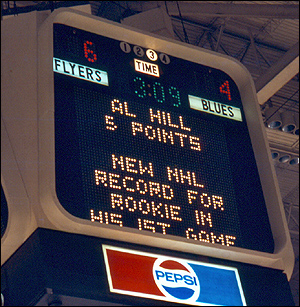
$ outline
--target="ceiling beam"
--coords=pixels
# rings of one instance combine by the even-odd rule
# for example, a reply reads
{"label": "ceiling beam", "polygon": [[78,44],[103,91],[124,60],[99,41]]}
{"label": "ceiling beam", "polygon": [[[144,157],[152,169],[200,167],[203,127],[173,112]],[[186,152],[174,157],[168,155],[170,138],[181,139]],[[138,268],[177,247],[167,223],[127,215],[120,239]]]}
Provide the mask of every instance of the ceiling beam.
{"label": "ceiling beam", "polygon": [[279,90],[299,72],[299,42],[297,42],[290,50],[283,55],[281,59],[272,66],[262,75],[256,79],[255,83],[259,104],[263,104]]}
{"label": "ceiling beam", "polygon": [[[169,15],[177,16],[181,14],[181,15],[186,17],[201,16],[229,17],[233,16],[238,17],[244,16],[251,17],[258,17],[284,19],[299,19],[299,5],[295,4],[264,4],[224,3],[217,2],[215,3],[203,3],[200,1],[178,1],[180,5],[180,13],[176,1],[146,1],[142,6],[142,11],[152,9],[158,6],[165,7]],[[131,8],[141,9],[141,5],[134,2],[140,2],[138,1],[126,1]]]}
{"label": "ceiling beam", "polygon": [[163,36],[167,37],[174,38],[174,34],[172,22],[170,17],[169,17],[164,9],[160,7],[156,7],[156,8],[139,13],[128,17],[121,20],[121,23],[149,32],[157,34]]}

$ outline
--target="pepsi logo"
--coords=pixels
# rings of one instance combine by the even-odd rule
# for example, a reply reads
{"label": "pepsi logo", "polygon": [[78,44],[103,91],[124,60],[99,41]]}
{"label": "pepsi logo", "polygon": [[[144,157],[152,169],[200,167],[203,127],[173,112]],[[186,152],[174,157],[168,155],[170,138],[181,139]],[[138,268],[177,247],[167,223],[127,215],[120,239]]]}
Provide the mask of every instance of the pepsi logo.
{"label": "pepsi logo", "polygon": [[157,286],[162,293],[168,298],[173,301],[188,303],[196,302],[199,297],[200,291],[200,286],[199,281],[197,276],[193,270],[186,261],[172,259],[165,257],[159,257],[155,262],[153,266],[153,274],[154,280]]}

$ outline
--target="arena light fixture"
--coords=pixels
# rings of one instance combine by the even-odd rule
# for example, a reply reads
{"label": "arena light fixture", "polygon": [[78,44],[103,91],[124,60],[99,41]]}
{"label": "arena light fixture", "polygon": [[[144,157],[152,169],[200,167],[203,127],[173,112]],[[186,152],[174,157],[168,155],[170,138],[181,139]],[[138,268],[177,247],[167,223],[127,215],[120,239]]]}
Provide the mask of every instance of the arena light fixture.
{"label": "arena light fixture", "polygon": [[295,128],[293,132],[295,135],[299,135],[299,114],[298,114],[294,116],[295,124],[296,127]]}
{"label": "arena light fixture", "polygon": [[271,153],[272,159],[275,160],[279,157],[279,155],[278,151],[273,151],[272,149]]}
{"label": "arena light fixture", "polygon": [[288,154],[284,154],[286,153],[282,154],[279,158],[279,162],[284,163],[290,162],[289,161],[291,158],[292,157]]}
{"label": "arena light fixture", "polygon": [[282,128],[281,126],[282,131],[287,132],[289,133],[294,131],[295,127],[296,127],[294,117],[294,113],[290,111],[285,111],[280,114],[282,123]]}
{"label": "arena light fixture", "polygon": [[280,128],[282,124],[282,120],[279,111],[278,113],[278,108],[273,107],[269,107],[265,112],[266,121],[268,129],[269,128],[274,129],[278,129]]}
{"label": "arena light fixture", "polygon": [[290,165],[299,165],[299,156],[294,156],[294,158],[293,156],[289,162]]}

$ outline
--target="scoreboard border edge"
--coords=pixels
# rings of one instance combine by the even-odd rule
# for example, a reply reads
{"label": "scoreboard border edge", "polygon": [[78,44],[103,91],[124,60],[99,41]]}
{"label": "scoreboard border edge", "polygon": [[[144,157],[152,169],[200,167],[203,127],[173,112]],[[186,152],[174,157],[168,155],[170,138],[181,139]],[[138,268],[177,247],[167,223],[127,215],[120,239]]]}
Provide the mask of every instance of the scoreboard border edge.
{"label": "scoreboard border edge", "polygon": [[[290,278],[294,264],[293,251],[289,235],[274,168],[271,164],[271,158],[265,133],[262,120],[258,115],[259,108],[256,95],[251,94],[255,88],[250,74],[242,64],[236,60],[216,53],[169,39],[147,33],[97,17],[71,9],[62,8],[57,10],[48,17],[42,25],[38,33],[39,59],[38,67],[39,81],[38,90],[39,112],[39,166],[40,204],[43,210],[44,224],[39,226],[48,228],[124,241],[128,241],[128,233],[132,234],[129,241],[133,243],[140,242],[144,244],[149,241],[146,245],[166,248],[220,258],[260,265],[278,269],[283,269]],[[234,63],[231,68],[231,74],[226,71],[238,85],[241,94],[244,89],[247,97],[242,97],[243,106],[246,100],[255,107],[245,113],[248,124],[256,158],[265,197],[275,244],[275,250],[273,254],[264,253],[235,247],[217,246],[210,244],[198,242],[190,242],[186,240],[167,236],[140,234],[138,230],[125,231],[118,226],[110,225],[90,225],[89,221],[82,220],[71,215],[60,205],[55,193],[54,146],[54,94],[53,73],[52,69],[46,72],[45,67],[52,67],[53,33],[52,27],[53,23],[62,23],[102,35],[106,35],[115,39],[124,40],[124,34],[128,39],[129,43],[139,44],[146,47],[150,41],[155,43],[150,47],[155,49],[155,44],[161,44],[166,40],[170,46],[164,46],[165,53],[186,59],[185,51],[190,50],[194,56],[200,52],[206,57],[197,63],[224,70],[213,60],[220,56],[225,59],[221,67]],[[173,54],[174,45],[178,46],[180,53]],[[257,150],[263,151],[263,157],[259,157]],[[259,137],[259,141],[253,139],[253,135]],[[266,192],[266,184],[272,192]],[[135,33],[134,42],[130,41]],[[243,78],[237,76],[243,72]],[[271,209],[270,202],[274,205]],[[247,83],[250,79],[250,87]],[[98,27],[93,28],[97,23]],[[248,100],[254,100],[254,103]]]}

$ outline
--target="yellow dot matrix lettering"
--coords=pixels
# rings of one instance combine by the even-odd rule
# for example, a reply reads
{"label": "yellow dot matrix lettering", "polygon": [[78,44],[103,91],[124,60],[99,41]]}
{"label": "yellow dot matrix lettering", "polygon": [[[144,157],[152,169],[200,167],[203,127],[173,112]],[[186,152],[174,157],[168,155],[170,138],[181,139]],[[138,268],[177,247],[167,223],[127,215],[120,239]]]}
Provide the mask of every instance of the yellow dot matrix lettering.
{"label": "yellow dot matrix lettering", "polygon": [[225,239],[223,234],[222,234],[219,236],[218,237],[211,232],[210,234],[211,236],[211,243],[215,244],[213,243],[216,243],[214,242],[221,243],[221,245],[225,245]]}
{"label": "yellow dot matrix lettering", "polygon": [[201,230],[199,233],[199,241],[203,242],[210,243],[209,234],[208,235],[205,231]]}
{"label": "yellow dot matrix lettering", "polygon": [[112,208],[120,207],[121,211],[122,210],[124,209],[122,205],[123,205],[123,199],[122,195],[118,195],[118,194],[111,193],[111,204]]}
{"label": "yellow dot matrix lettering", "polygon": [[159,124],[161,124],[161,115],[159,110],[158,109],[156,114],[154,114],[152,109],[150,107],[149,112],[150,110],[150,118],[151,122],[154,122],[156,117],[156,120],[157,118]]}
{"label": "yellow dot matrix lettering", "polygon": [[[191,190],[187,190],[188,198],[188,199],[189,204],[192,204],[194,199],[195,200],[196,200],[196,196],[193,196],[196,195],[198,195],[198,192],[196,191]],[[191,194],[195,194],[193,195]]]}
{"label": "yellow dot matrix lettering", "polygon": [[106,129],[111,130],[116,130],[118,128],[116,124],[115,126],[114,119],[114,117],[113,116],[105,115],[105,122],[107,126],[106,125]]}
{"label": "yellow dot matrix lettering", "polygon": [[[130,212],[134,212],[137,208],[137,206],[136,202],[133,198],[133,197],[128,196],[127,198],[126,196],[125,202],[125,206]],[[130,202],[131,200],[132,205],[130,206],[129,200]]]}
{"label": "yellow dot matrix lettering", "polygon": [[94,220],[99,220],[100,223],[103,223],[103,216],[102,211],[99,211],[99,216],[95,216],[94,214],[94,210],[91,209],[90,212],[90,217],[92,222],[96,221]]}
{"label": "yellow dot matrix lettering", "polygon": [[94,210],[91,209],[90,212],[91,221],[94,222],[96,219],[100,223],[110,224],[109,223],[115,224],[119,224],[120,227],[123,227],[123,223],[121,219],[122,219],[122,215],[113,213],[104,212],[104,219],[103,216],[103,212],[101,211],[99,211],[99,216],[95,216],[94,214]]}
{"label": "yellow dot matrix lettering", "polygon": [[116,178],[120,178],[120,175],[111,173],[108,174],[109,178],[109,183],[110,187],[114,189],[119,189],[119,191],[122,187],[118,185],[115,185],[118,183],[118,179]]}
{"label": "yellow dot matrix lettering", "polygon": [[142,223],[140,218],[138,218],[138,229],[141,230],[142,230]]}
{"label": "yellow dot matrix lettering", "polygon": [[[139,202],[139,209],[142,213],[146,215],[150,212],[151,212],[151,208],[149,203],[146,201],[148,200],[142,199]],[[143,204],[147,204],[146,205],[146,210],[144,210],[145,207],[143,207]]]}
{"label": "yellow dot matrix lettering", "polygon": [[227,246],[231,246],[234,245],[234,242],[230,240],[236,240],[236,237],[234,236],[225,235],[225,239],[226,243]]}
{"label": "yellow dot matrix lettering", "polygon": [[175,167],[173,171],[168,165],[167,167],[167,172],[168,180],[171,181],[172,181],[172,176],[174,176],[176,180],[176,182],[179,182],[180,181],[177,168],[176,169]]}
{"label": "yellow dot matrix lettering", "polygon": [[172,226],[169,224],[158,222],[157,221],[157,225],[162,227],[163,234],[166,234],[166,227],[170,228],[168,227]]}
{"label": "yellow dot matrix lettering", "polygon": [[224,211],[223,202],[223,198],[220,196],[212,195],[212,200],[214,208],[215,209],[220,208],[221,211]]}
{"label": "yellow dot matrix lettering", "polygon": [[193,185],[197,187],[203,188],[205,186],[202,184],[198,184],[196,181],[196,177],[194,172],[192,172],[192,175]]}
{"label": "yellow dot matrix lettering", "polygon": [[169,218],[169,212],[167,204],[165,204],[165,210],[166,218]]}
{"label": "yellow dot matrix lettering", "polygon": [[183,120],[182,116],[179,116],[180,128],[183,130],[191,131],[191,128],[187,127],[184,127]]}
{"label": "yellow dot matrix lettering", "polygon": [[128,172],[137,173],[139,172],[135,169],[134,169],[136,161],[136,159],[127,157],[125,157],[125,162],[126,160],[125,166],[126,164],[126,171]]}
{"label": "yellow dot matrix lettering", "polygon": [[[205,226],[206,224],[207,221],[209,225],[209,227],[213,227],[211,213],[204,214],[204,212],[202,211],[195,210],[195,215],[197,224],[200,225]],[[199,215],[200,212],[200,217]]]}
{"label": "yellow dot matrix lettering", "polygon": [[179,126],[175,124],[174,125],[171,121],[171,117],[170,113],[167,113],[168,125],[168,126],[176,128],[179,128]]}
{"label": "yellow dot matrix lettering", "polygon": [[107,186],[106,180],[107,182],[107,177],[106,172],[98,170],[95,170],[95,182],[97,186],[98,184],[99,186],[100,182],[106,186]]}
{"label": "yellow dot matrix lettering", "polygon": [[212,232],[208,233],[204,230],[200,230],[197,236],[194,232],[194,228],[188,228],[186,231],[186,238],[189,239],[200,240],[198,241],[214,244],[218,243],[222,245],[231,246],[235,244],[234,240],[237,240],[235,236],[220,234],[221,235],[217,235]]}
{"label": "yellow dot matrix lettering", "polygon": [[121,219],[122,217],[122,215],[113,213],[110,214],[111,222],[111,223],[115,224],[119,224],[120,227],[123,227],[123,222],[121,221],[123,220],[119,220],[115,218],[119,218]]}
{"label": "yellow dot matrix lettering", "polygon": [[202,206],[203,204],[205,208],[206,207],[210,207],[211,203],[211,198],[209,197],[208,196],[206,193],[202,193],[200,196]]}
{"label": "yellow dot matrix lettering", "polygon": [[[145,134],[148,138],[148,139],[152,140],[155,139],[156,135],[156,131],[152,126],[148,125],[145,128]],[[150,134],[149,132],[150,129]]]}
{"label": "yellow dot matrix lettering", "polygon": [[148,183],[149,187],[149,192],[151,196],[158,195],[160,198],[160,184],[156,182],[151,182],[151,181]]}
{"label": "yellow dot matrix lettering", "polygon": [[[147,185],[143,179],[138,179],[140,180],[136,181],[136,185],[137,191],[139,191],[140,194],[146,194],[147,190],[148,192]],[[141,187],[142,185],[142,189]]]}
{"label": "yellow dot matrix lettering", "polygon": [[126,161],[126,171],[129,172],[137,174],[138,172],[137,168],[136,170],[135,167],[136,159],[134,159],[126,157],[125,159]]}
{"label": "yellow dot matrix lettering", "polygon": [[161,131],[159,127],[156,129],[157,133],[157,137],[159,142],[163,141],[162,140],[161,135]]}
{"label": "yellow dot matrix lettering", "polygon": [[132,187],[127,187],[127,181],[134,181],[134,178],[126,176],[125,177],[123,180],[123,186],[126,190],[127,191],[131,192],[135,192],[135,189],[131,188]]}
{"label": "yellow dot matrix lettering", "polygon": [[197,236],[196,235],[192,233],[190,234],[190,232],[194,232],[194,229],[192,228],[188,228],[186,231],[186,238],[189,239],[190,239],[190,235],[191,235],[191,236],[194,240],[198,240]]}
{"label": "yellow dot matrix lettering", "polygon": [[131,123],[132,127],[132,134],[135,135],[136,135],[136,132],[141,132],[142,134],[143,130],[143,125],[139,123],[135,122],[133,122]]}
{"label": "yellow dot matrix lettering", "polygon": [[162,113],[163,125],[167,126],[165,125],[167,125],[167,121],[165,112],[163,110]]}
{"label": "yellow dot matrix lettering", "polygon": [[131,117],[136,117],[136,114],[129,113],[128,108],[128,103],[126,102],[124,102],[124,105],[125,115]]}
{"label": "yellow dot matrix lettering", "polygon": [[149,220],[143,220],[144,228],[145,229],[153,230],[152,231],[154,234],[155,232],[155,227],[153,226],[147,225],[149,224],[153,224],[156,222]]}
{"label": "yellow dot matrix lettering", "polygon": [[187,171],[186,176],[184,173],[183,175],[183,170],[179,169],[181,170],[179,170],[181,183],[182,183],[186,182],[184,180],[186,179],[187,180],[189,185],[192,185],[191,175],[190,171]]}
{"label": "yellow dot matrix lettering", "polygon": [[121,170],[125,170],[124,164],[124,160],[123,156],[116,157],[113,153],[112,156],[112,165],[113,169],[116,169],[117,168],[117,164],[120,165],[121,169]]}
{"label": "yellow dot matrix lettering", "polygon": [[[168,199],[172,199],[174,197],[174,193],[172,188],[168,185],[164,185],[163,183],[162,188],[163,198]],[[167,190],[168,192],[169,195],[167,195]]]}
{"label": "yellow dot matrix lettering", "polygon": [[154,175],[153,166],[151,162],[148,163],[148,166],[143,167],[142,161],[140,159],[139,162],[139,170],[141,175],[143,175],[147,170],[148,175],[149,173],[152,178]]}
{"label": "yellow dot matrix lettering", "polygon": [[179,210],[181,210],[181,207],[180,206],[176,206],[170,205],[170,215],[172,220],[182,221],[182,218],[180,217],[178,217],[179,213]]}
{"label": "yellow dot matrix lettering", "polygon": [[169,139],[172,145],[173,144],[174,144],[173,132],[171,131],[169,131],[169,133],[164,129],[162,129],[163,142],[166,143],[167,143],[168,138]]}
{"label": "yellow dot matrix lettering", "polygon": [[164,218],[164,216],[161,211],[160,208],[164,205],[161,203],[157,204],[157,206],[152,200],[151,205],[152,203],[151,209],[152,207],[152,215],[155,216],[161,216],[159,217]]}
{"label": "yellow dot matrix lettering", "polygon": [[113,99],[111,102],[112,112],[116,112],[117,111],[121,114],[123,114],[123,106],[118,99]]}
{"label": "yellow dot matrix lettering", "polygon": [[177,132],[173,133],[177,136],[179,136],[180,140],[180,146],[183,147],[184,147],[184,138],[187,138],[188,136],[184,134]]}
{"label": "yellow dot matrix lettering", "polygon": [[194,150],[201,151],[200,139],[198,137],[194,136],[189,136],[190,144],[194,146],[190,146],[190,148]]}

